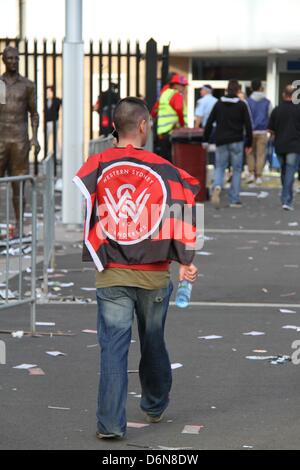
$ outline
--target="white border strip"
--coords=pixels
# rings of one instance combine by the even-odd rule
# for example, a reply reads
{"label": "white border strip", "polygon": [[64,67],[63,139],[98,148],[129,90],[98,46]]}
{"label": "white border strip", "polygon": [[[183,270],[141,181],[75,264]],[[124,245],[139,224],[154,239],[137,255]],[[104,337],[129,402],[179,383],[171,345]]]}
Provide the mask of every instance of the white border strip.
{"label": "white border strip", "polygon": [[103,272],[104,268],[96,252],[91,244],[88,239],[89,232],[90,222],[92,211],[92,203],[90,194],[86,187],[82,181],[78,176],[73,177],[73,181],[86,199],[87,209],[86,219],[84,233],[84,240],[87,247],[99,272]]}

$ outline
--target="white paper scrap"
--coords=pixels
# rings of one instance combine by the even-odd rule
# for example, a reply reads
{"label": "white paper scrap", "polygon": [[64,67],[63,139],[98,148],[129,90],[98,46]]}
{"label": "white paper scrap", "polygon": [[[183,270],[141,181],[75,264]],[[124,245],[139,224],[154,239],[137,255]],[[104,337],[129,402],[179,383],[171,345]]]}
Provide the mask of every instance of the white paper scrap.
{"label": "white paper scrap", "polygon": [[296,330],[298,333],[300,330],[300,326],[288,325],[281,327],[284,329],[289,329]]}
{"label": "white paper scrap", "polygon": [[284,314],[293,314],[297,313],[296,311],[285,309],[280,309],[280,312]]}
{"label": "white paper scrap", "polygon": [[59,410],[70,410],[70,408],[65,407],[49,406],[48,405],[48,409]]}
{"label": "white paper scrap", "polygon": [[59,351],[46,351],[46,355],[47,354],[54,357],[61,356],[66,356],[66,354]]}
{"label": "white paper scrap", "polygon": [[182,433],[183,434],[199,434],[199,432],[205,427],[201,425],[200,426],[192,425],[191,425],[186,425],[183,430]]}
{"label": "white paper scrap", "polygon": [[171,365],[171,369],[173,370],[183,367],[183,365],[179,363],[175,363]]}
{"label": "white paper scrap", "polygon": [[158,449],[163,450],[191,450],[194,448],[190,447],[168,447],[159,445],[158,448]]}
{"label": "white paper scrap", "polygon": [[274,356],[246,356],[246,359],[251,360],[260,361],[269,360],[273,360],[274,358]]}
{"label": "white paper scrap", "polygon": [[12,332],[11,334],[13,338],[16,338],[21,339],[24,335],[24,331],[14,331],[16,332]]}
{"label": "white paper scrap", "polygon": [[[16,296],[9,288],[8,290],[8,299],[11,300],[16,298]],[[2,289],[4,290],[0,290],[0,296],[2,299],[6,299],[6,289]]]}
{"label": "white paper scrap", "polygon": [[241,191],[240,196],[245,197],[258,197],[258,193],[256,192],[242,192]]}
{"label": "white paper scrap", "polygon": [[198,337],[198,339],[210,340],[221,339],[224,337],[222,336],[215,335],[212,335],[208,336]]}
{"label": "white paper scrap", "polygon": [[245,333],[243,333],[243,335],[248,336],[262,336],[266,334],[264,332],[252,331],[251,332]]}
{"label": "white paper scrap", "polygon": [[37,365],[35,364],[29,364],[23,363],[25,364],[21,364],[12,368],[16,369],[20,369],[24,370],[31,369],[37,367]]}
{"label": "white paper scrap", "polygon": [[268,197],[269,195],[269,193],[265,191],[261,191],[257,196],[258,199],[264,199]]}
{"label": "white paper scrap", "polygon": [[144,428],[149,426],[149,424],[134,422],[127,422],[127,427],[132,428],[134,428],[139,429]]}

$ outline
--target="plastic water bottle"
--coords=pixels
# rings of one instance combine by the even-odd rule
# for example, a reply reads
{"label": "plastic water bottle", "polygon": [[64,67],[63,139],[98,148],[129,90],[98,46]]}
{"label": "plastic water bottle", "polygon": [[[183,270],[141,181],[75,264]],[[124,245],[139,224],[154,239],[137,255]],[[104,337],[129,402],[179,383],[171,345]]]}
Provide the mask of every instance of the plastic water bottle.
{"label": "plastic water bottle", "polygon": [[188,307],[191,298],[192,288],[192,283],[189,282],[185,280],[184,280],[179,283],[176,295],[176,306],[180,308],[184,308]]}

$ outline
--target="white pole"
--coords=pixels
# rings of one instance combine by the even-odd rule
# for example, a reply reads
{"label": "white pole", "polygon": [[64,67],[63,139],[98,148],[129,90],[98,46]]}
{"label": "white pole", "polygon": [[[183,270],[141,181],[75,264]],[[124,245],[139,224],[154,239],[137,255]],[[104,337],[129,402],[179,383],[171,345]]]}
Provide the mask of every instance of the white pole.
{"label": "white pole", "polygon": [[82,221],[82,198],[72,179],[82,164],[83,160],[84,120],[83,112],[84,98],[84,85],[83,81],[84,61],[84,46],[82,38],[82,0],[65,0],[66,14],[66,35],[63,46],[63,159],[63,210],[62,215],[64,224],[80,224]]}
{"label": "white pole", "polygon": [[18,0],[17,2],[18,16],[18,37],[23,40],[26,36],[26,20],[27,22],[26,13],[26,0]]}

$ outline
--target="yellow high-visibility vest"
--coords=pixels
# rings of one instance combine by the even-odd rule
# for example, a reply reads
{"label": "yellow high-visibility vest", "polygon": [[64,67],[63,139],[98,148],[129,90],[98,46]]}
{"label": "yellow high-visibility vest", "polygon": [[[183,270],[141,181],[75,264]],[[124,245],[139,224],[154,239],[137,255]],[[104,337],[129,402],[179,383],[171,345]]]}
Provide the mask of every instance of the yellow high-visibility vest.
{"label": "yellow high-visibility vest", "polygon": [[[171,100],[175,93],[178,93],[178,91],[173,89],[166,89],[162,94],[159,101],[158,117],[157,128],[157,135],[167,134],[171,132],[174,128],[179,127],[178,115],[174,109],[170,104],[170,100]],[[185,123],[187,126],[187,112],[186,105],[184,105],[184,117]]]}

